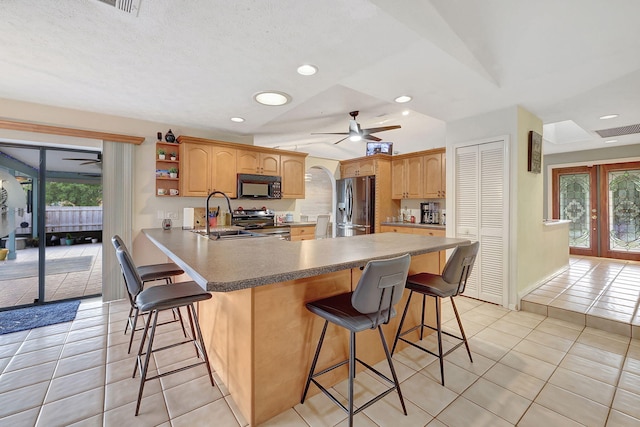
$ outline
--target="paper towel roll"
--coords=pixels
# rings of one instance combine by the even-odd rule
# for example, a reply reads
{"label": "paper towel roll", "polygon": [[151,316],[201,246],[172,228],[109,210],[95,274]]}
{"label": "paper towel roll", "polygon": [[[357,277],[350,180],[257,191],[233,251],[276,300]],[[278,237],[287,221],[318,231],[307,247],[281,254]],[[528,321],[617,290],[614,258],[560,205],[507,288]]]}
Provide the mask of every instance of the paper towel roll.
{"label": "paper towel roll", "polygon": [[194,208],[184,208],[183,211],[183,229],[194,229]]}

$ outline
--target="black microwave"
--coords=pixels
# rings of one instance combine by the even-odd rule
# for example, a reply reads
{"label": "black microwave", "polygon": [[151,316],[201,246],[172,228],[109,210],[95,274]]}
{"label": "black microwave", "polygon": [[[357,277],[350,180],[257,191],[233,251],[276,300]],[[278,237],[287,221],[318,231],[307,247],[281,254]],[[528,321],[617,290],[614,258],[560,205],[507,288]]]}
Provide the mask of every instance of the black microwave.
{"label": "black microwave", "polygon": [[281,199],[281,176],[274,176],[247,174],[237,174],[237,197],[240,198],[263,199]]}

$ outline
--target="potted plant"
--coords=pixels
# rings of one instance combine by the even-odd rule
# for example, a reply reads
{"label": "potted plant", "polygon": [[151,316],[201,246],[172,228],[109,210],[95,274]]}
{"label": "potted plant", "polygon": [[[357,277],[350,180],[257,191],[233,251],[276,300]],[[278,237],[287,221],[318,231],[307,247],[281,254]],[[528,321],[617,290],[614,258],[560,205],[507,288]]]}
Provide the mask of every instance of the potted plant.
{"label": "potted plant", "polygon": [[70,232],[66,234],[65,244],[69,246],[71,246],[74,242],[74,240]]}
{"label": "potted plant", "polygon": [[170,159],[173,161],[175,161],[177,157],[177,153],[175,152],[171,152],[170,155]]}
{"label": "potted plant", "polygon": [[169,170],[170,179],[171,178],[177,178],[178,170],[176,167],[171,167]]}
{"label": "potted plant", "polygon": [[158,156],[159,160],[164,160],[165,158],[166,151],[164,149],[160,148],[157,152],[158,152]]}

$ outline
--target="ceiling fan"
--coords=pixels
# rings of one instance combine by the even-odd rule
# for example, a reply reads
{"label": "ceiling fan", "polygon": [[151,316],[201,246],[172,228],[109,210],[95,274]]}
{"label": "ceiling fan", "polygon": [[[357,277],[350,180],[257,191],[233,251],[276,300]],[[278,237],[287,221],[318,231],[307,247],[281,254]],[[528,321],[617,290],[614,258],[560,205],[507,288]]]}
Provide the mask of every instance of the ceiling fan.
{"label": "ceiling fan", "polygon": [[63,160],[80,161],[81,161],[80,165],[97,164],[95,165],[101,166],[102,157],[101,153],[97,153],[97,158],[93,159],[89,158],[63,158]]}
{"label": "ceiling fan", "polygon": [[326,134],[329,135],[348,135],[333,144],[337,144],[348,138],[349,139],[354,142],[362,140],[375,141],[381,141],[383,140],[372,135],[374,133],[401,128],[401,125],[395,125],[371,128],[361,129],[360,125],[355,121],[360,111],[353,111],[348,114],[353,118],[349,122],[349,132],[333,133],[312,133],[312,135]]}

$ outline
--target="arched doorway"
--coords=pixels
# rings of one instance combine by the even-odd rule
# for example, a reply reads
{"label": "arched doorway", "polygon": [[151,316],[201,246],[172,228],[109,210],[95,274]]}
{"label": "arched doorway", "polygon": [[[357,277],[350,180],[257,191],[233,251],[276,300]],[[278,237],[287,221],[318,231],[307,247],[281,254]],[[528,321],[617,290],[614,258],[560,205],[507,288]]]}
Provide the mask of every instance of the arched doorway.
{"label": "arched doorway", "polygon": [[299,201],[299,205],[300,215],[308,217],[309,221],[315,221],[317,216],[321,214],[331,214],[331,236],[335,238],[335,220],[336,198],[336,180],[332,172],[324,166],[311,166],[305,173],[305,187],[306,198]]}

